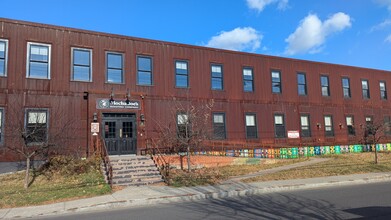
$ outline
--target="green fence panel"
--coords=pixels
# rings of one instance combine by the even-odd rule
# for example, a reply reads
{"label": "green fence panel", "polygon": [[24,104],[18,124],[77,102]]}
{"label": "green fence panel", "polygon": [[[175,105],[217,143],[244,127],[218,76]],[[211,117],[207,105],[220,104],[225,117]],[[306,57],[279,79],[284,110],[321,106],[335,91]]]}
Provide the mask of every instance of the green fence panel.
{"label": "green fence panel", "polygon": [[299,156],[299,148],[292,148],[292,158],[298,158]]}
{"label": "green fence panel", "polygon": [[321,151],[320,146],[315,146],[314,149],[315,155],[321,155]]}
{"label": "green fence panel", "polygon": [[310,156],[314,156],[315,154],[315,147],[309,147],[309,151],[308,155]]}
{"label": "green fence panel", "polygon": [[360,145],[354,145],[354,153],[358,153],[362,152],[362,146]]}
{"label": "green fence panel", "polygon": [[334,146],[335,155],[336,154],[341,154],[341,147],[337,145],[338,146]]}
{"label": "green fence panel", "polygon": [[280,151],[280,158],[285,159],[287,158],[287,149],[285,148],[281,148]]}
{"label": "green fence panel", "polygon": [[287,158],[291,159],[292,157],[292,148],[287,148]]}
{"label": "green fence panel", "polygon": [[387,150],[390,151],[391,151],[391,143],[387,143]]}
{"label": "green fence panel", "polygon": [[324,146],[324,153],[323,154],[327,155],[331,153],[331,151],[330,146]]}

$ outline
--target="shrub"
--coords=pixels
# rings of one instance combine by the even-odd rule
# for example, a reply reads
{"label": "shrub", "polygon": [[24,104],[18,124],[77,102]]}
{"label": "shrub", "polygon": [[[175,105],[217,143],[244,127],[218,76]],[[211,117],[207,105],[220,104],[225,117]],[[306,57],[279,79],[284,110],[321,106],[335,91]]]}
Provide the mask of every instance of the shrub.
{"label": "shrub", "polygon": [[82,159],[69,156],[56,156],[51,158],[50,158],[48,162],[44,165],[41,171],[43,173],[47,176],[52,174],[57,173],[64,176],[71,176],[100,170],[100,166],[101,160],[99,157],[93,157],[83,160]]}

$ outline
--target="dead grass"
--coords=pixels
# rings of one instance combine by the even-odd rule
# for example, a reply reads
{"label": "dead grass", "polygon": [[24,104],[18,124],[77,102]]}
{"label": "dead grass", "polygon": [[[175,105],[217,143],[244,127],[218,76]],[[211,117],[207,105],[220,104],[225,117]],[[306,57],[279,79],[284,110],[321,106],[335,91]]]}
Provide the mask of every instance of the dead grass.
{"label": "dead grass", "polygon": [[308,158],[302,158],[300,159],[291,159],[287,160],[275,159],[261,159],[261,164],[253,165],[234,165],[218,167],[204,168],[188,172],[180,170],[174,170],[170,171],[169,180],[169,184],[176,187],[187,186],[205,185],[208,184],[213,185],[225,180],[229,179],[231,177],[243,175],[252,173],[267,169],[291,164],[301,162],[308,160]]}
{"label": "dead grass", "polygon": [[296,168],[279,172],[251,178],[243,180],[241,181],[245,182],[266,181],[281,180],[296,179],[301,179],[319,177],[332,176],[345,175],[378,172],[391,172],[391,152],[383,152],[378,154],[379,156],[379,163],[377,164],[374,163],[374,153],[364,153],[348,154],[324,156],[331,159],[328,161],[313,165]]}
{"label": "dead grass", "polygon": [[105,194],[111,191],[110,187],[105,183],[102,175],[99,170],[92,169],[87,171],[72,173],[65,175],[61,172],[52,170],[44,172],[36,173],[31,185],[27,190],[23,188],[24,178],[24,172],[0,176],[0,208],[7,208],[45,204],[95,196]]}

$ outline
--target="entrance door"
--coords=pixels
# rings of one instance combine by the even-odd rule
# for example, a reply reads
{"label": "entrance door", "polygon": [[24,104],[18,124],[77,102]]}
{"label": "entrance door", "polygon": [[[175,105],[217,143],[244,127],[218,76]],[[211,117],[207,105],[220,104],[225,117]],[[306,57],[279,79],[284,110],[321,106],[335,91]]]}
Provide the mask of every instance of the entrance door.
{"label": "entrance door", "polygon": [[137,150],[136,133],[136,114],[111,113],[103,113],[102,124],[103,122],[103,136],[109,155],[136,154]]}

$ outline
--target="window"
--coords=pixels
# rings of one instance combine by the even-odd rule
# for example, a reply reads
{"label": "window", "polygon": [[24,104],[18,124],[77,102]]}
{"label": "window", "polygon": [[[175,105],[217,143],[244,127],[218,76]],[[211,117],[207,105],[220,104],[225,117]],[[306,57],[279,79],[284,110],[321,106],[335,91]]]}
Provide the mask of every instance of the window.
{"label": "window", "polygon": [[370,135],[372,135],[374,131],[373,120],[372,116],[366,116],[365,119],[366,124],[365,129],[365,136]]}
{"label": "window", "polygon": [[342,78],[343,95],[344,98],[351,98],[350,83],[350,82],[349,78],[343,77],[345,78]]}
{"label": "window", "polygon": [[278,71],[273,71],[271,72],[272,80],[272,92],[275,93],[280,93],[282,92],[281,81],[281,73]]}
{"label": "window", "polygon": [[389,136],[390,134],[391,136],[391,117],[389,116],[385,116],[384,119],[384,134]]}
{"label": "window", "polygon": [[223,76],[222,65],[211,64],[211,80],[212,90],[223,90]]}
{"label": "window", "polygon": [[322,96],[330,96],[329,81],[329,80],[328,76],[321,76],[321,88]]}
{"label": "window", "polygon": [[310,121],[309,116],[310,115],[301,115],[300,118],[301,132],[301,136],[304,137],[311,137]]}
{"label": "window", "polygon": [[252,92],[254,91],[253,84],[253,69],[248,67],[244,67],[246,68],[243,68],[243,75],[244,91],[247,92]]}
{"label": "window", "polygon": [[106,81],[109,83],[124,83],[123,70],[123,55],[119,53],[117,53],[107,52],[106,55]]}
{"label": "window", "polygon": [[332,116],[324,116],[325,132],[325,136],[334,136],[333,125],[332,120]]}
{"label": "window", "polygon": [[187,88],[189,87],[189,83],[188,76],[189,78],[188,66],[188,62],[186,61],[176,61],[175,63],[176,83],[176,87],[183,88]]}
{"label": "window", "polygon": [[188,138],[190,135],[190,127],[189,125],[190,123],[188,115],[185,113],[178,113],[177,116],[177,134],[179,138]]}
{"label": "window", "polygon": [[348,132],[348,135],[353,135],[354,137],[355,133],[354,122],[353,116],[346,116],[346,124]]}
{"label": "window", "polygon": [[285,130],[284,115],[279,114],[275,114],[274,116],[275,132],[275,137],[278,138],[284,138],[285,136]]}
{"label": "window", "polygon": [[256,115],[252,113],[248,113],[245,115],[246,133],[246,138],[249,139],[256,138],[258,137],[257,132],[257,126],[256,119]]}
{"label": "window", "polygon": [[0,39],[0,76],[7,76],[7,65],[8,47],[8,40],[4,40]]}
{"label": "window", "polygon": [[138,67],[137,76],[137,84],[140,85],[152,85],[152,59],[151,57],[139,56],[137,58],[137,69]]}
{"label": "window", "polygon": [[307,90],[306,79],[306,75],[303,73],[298,73],[297,76],[298,93],[298,95],[307,95]]}
{"label": "window", "polygon": [[362,85],[362,91],[363,97],[364,99],[368,99],[370,98],[369,87],[368,82],[367,80],[363,80],[361,81]]}
{"label": "window", "polygon": [[384,81],[380,81],[379,83],[380,89],[380,96],[382,100],[387,100],[387,97],[386,84]]}
{"label": "window", "polygon": [[27,77],[31,78],[50,79],[50,63],[51,45],[46,44],[42,44],[32,43],[28,42],[27,71]]}
{"label": "window", "polygon": [[92,50],[88,49],[72,48],[72,80],[79,81],[85,81],[89,82],[92,81],[92,70],[91,72],[92,64],[92,58],[91,53],[92,55]]}
{"label": "window", "polygon": [[37,144],[39,143],[43,143],[47,141],[48,129],[48,111],[44,109],[28,109],[26,112],[26,123],[25,121],[26,129],[26,133],[25,131],[27,142],[29,143],[33,143]]}
{"label": "window", "polygon": [[225,114],[223,113],[214,113],[213,116],[213,126],[214,138],[217,139],[226,139],[225,119]]}

